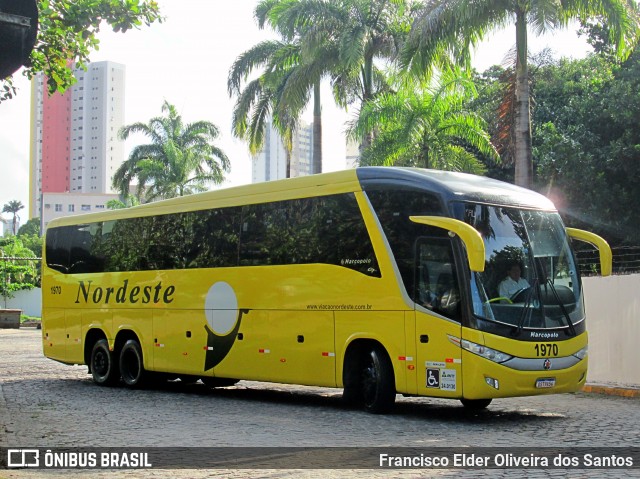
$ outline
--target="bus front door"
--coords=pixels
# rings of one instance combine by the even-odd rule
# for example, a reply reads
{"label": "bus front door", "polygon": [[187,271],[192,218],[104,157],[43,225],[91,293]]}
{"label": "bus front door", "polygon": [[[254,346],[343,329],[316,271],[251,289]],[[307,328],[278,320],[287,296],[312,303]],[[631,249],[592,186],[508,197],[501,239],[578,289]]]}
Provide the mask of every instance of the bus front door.
{"label": "bus front door", "polygon": [[415,306],[415,329],[417,380],[417,394],[429,396],[457,398],[462,396],[462,380],[461,351],[456,339],[460,338],[461,330],[460,315],[461,317],[460,290],[455,265],[451,239],[444,237],[422,237],[416,243]]}

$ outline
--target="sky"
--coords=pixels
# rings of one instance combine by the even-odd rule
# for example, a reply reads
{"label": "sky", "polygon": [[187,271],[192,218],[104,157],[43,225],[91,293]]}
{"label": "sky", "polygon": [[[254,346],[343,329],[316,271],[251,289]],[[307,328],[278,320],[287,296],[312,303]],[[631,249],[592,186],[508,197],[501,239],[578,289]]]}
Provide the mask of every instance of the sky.
{"label": "sky", "polygon": [[[185,122],[210,121],[219,127],[221,135],[217,144],[231,160],[231,170],[223,187],[251,183],[251,162],[247,146],[231,135],[231,119],[235,99],[229,97],[226,84],[229,69],[239,55],[263,40],[277,38],[273,32],[259,29],[253,17],[253,11],[259,0],[157,0],[166,22],[123,33],[114,33],[105,25],[99,35],[100,48],[90,56],[92,61],[112,61],[126,65],[125,124],[144,122],[161,114],[161,106],[165,100],[175,105]],[[30,83],[19,73],[14,75],[19,91],[14,99],[0,103],[0,206],[11,200],[19,200],[26,206],[21,215],[21,224],[28,219],[29,185]],[[345,124],[356,109],[345,112],[332,105],[329,85],[323,85],[323,172],[345,169]],[[529,36],[529,51],[535,54],[547,46],[559,57],[583,57],[590,49],[583,39],[576,37],[575,27],[542,37]],[[474,66],[480,71],[501,62],[516,40],[514,27],[489,36],[475,51]],[[129,151],[133,145],[145,142],[145,137],[134,137],[128,140],[125,150]],[[310,122],[312,117],[309,111],[303,120]]]}

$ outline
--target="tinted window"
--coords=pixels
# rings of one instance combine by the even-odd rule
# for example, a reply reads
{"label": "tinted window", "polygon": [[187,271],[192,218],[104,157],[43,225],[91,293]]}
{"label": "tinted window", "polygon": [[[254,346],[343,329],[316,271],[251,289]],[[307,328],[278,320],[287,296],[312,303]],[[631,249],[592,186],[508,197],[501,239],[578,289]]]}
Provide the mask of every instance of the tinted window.
{"label": "tinted window", "polygon": [[373,276],[380,276],[373,248],[354,195],[346,194],[226,208],[120,220],[50,229],[47,233],[47,260],[49,267],[67,273],[107,272],[219,267],[325,263],[343,266]]}
{"label": "tinted window", "polygon": [[410,292],[414,290],[414,248],[416,239],[427,234],[434,236],[441,236],[445,234],[442,229],[432,228],[412,222],[408,217],[415,216],[442,215],[442,208],[438,199],[435,195],[420,191],[402,190],[367,190],[368,197],[377,215],[390,246],[407,291]]}
{"label": "tinted window", "polygon": [[56,228],[47,232],[46,239],[46,251],[47,263],[50,268],[66,273],[69,262],[69,249],[65,239],[67,228]]}
{"label": "tinted window", "polygon": [[420,238],[417,243],[416,260],[416,272],[415,289],[413,299],[422,306],[452,319],[460,320],[460,290],[455,267],[454,258],[451,242],[449,238]]}

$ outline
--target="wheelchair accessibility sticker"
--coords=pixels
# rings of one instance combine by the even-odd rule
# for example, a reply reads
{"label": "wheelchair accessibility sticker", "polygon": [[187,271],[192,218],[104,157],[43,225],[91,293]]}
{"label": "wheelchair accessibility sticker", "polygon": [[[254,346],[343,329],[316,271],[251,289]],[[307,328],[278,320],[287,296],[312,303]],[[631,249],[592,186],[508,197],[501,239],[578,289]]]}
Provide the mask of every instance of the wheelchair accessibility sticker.
{"label": "wheelchair accessibility sticker", "polygon": [[426,387],[431,388],[435,388],[448,391],[456,391],[457,387],[457,377],[455,369],[437,368],[426,368]]}
{"label": "wheelchair accessibility sticker", "polygon": [[440,388],[440,369],[432,368],[427,368],[426,382],[427,388]]}

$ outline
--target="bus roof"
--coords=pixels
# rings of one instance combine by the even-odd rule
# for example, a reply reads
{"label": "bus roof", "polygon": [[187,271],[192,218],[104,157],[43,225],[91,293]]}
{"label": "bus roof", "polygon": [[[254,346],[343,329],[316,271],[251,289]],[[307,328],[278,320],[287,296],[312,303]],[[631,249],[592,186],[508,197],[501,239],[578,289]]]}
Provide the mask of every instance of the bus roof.
{"label": "bus roof", "polygon": [[550,200],[532,191],[503,182],[483,177],[467,174],[415,168],[383,167],[361,167],[355,169],[233,187],[150,203],[131,208],[57,218],[50,222],[48,226],[59,226],[90,222],[107,221],[111,219],[144,216],[202,209],[213,207],[225,207],[356,191],[377,187],[392,187],[415,189],[429,191],[441,195],[443,202],[462,200],[500,205],[552,210],[556,210]]}
{"label": "bus roof", "polygon": [[414,168],[384,167],[363,167],[356,170],[363,190],[378,188],[392,188],[430,191],[440,195],[443,202],[448,203],[452,201],[466,201],[478,203],[556,211],[553,203],[546,197],[533,191],[512,184],[489,178],[470,174],[437,170]]}

